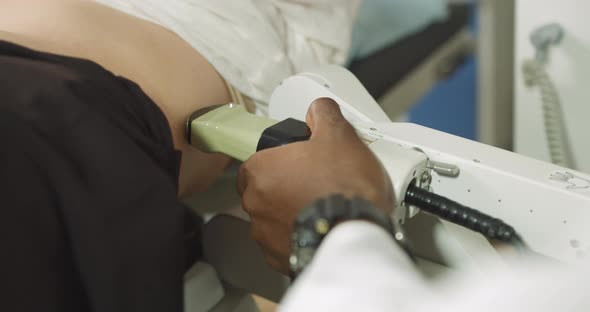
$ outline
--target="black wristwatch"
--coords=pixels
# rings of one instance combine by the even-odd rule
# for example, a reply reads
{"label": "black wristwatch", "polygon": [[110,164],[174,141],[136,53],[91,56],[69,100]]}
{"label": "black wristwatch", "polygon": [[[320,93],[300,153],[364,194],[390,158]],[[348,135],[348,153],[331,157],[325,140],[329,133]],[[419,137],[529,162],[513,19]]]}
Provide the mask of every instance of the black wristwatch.
{"label": "black wristwatch", "polygon": [[411,259],[413,259],[406,242],[405,236],[400,227],[394,220],[365,199],[359,198],[348,199],[341,195],[333,195],[318,200],[313,203],[301,211],[295,222],[291,239],[291,253],[289,261],[290,266],[291,276],[293,278],[300,274],[311,261],[315,253],[322,241],[333,228],[340,223],[352,220],[364,220],[375,224],[381,227],[391,234],[393,239],[403,248]]}

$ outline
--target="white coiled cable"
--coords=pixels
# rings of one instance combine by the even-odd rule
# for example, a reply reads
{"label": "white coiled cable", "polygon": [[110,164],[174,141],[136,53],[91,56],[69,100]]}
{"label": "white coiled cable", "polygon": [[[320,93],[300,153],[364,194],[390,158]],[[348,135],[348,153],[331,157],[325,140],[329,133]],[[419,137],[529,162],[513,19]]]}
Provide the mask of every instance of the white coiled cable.
{"label": "white coiled cable", "polygon": [[573,166],[572,156],[570,151],[563,119],[560,97],[558,92],[554,84],[548,74],[543,63],[536,59],[525,61],[523,65],[523,71],[525,82],[528,87],[538,87],[541,93],[541,97],[545,129],[547,144],[551,159],[553,163],[563,167],[572,168]]}

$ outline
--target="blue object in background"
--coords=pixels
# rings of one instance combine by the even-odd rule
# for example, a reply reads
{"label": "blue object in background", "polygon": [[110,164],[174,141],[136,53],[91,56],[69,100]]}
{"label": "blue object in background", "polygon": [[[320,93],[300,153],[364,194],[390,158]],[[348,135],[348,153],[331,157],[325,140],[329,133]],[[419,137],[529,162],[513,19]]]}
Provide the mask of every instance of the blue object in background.
{"label": "blue object in background", "polygon": [[[449,79],[440,83],[436,86],[411,109],[409,113],[409,121],[418,124],[473,140],[477,140],[477,89],[476,85],[478,68],[476,58],[471,56]],[[473,32],[477,31],[476,7],[473,5],[470,25]]]}
{"label": "blue object in background", "polygon": [[411,109],[409,115],[409,121],[418,124],[470,139],[475,140],[477,131],[476,126],[476,108],[477,104],[476,87],[477,65],[474,57],[470,57],[466,63],[449,79],[440,83],[436,86]]}

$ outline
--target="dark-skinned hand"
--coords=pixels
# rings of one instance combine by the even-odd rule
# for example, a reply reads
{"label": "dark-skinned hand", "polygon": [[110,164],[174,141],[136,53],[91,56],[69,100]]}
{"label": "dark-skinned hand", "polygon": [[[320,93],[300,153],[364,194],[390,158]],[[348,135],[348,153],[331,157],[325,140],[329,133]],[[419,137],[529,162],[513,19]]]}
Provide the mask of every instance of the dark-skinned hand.
{"label": "dark-skinned hand", "polygon": [[242,165],[238,178],[238,189],[242,197],[242,206],[251,218],[251,234],[262,248],[266,259],[271,266],[282,273],[288,273],[288,260],[290,252],[290,239],[294,221],[299,211],[317,199],[334,194],[341,194],[350,198],[358,196],[370,201],[377,207],[390,214],[395,204],[390,180],[375,156],[357,135],[354,129],[344,118],[338,105],[331,99],[324,98],[314,101],[307,114],[306,122],[312,131],[312,135],[309,141],[295,143],[258,152]]}

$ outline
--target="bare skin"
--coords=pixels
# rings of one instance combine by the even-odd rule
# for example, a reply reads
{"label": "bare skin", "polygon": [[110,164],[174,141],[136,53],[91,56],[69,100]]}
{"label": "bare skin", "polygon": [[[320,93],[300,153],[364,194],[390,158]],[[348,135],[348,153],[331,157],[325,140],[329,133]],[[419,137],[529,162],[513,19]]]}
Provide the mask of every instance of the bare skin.
{"label": "bare skin", "polygon": [[172,131],[175,147],[183,152],[179,195],[187,195],[193,192],[202,190],[221,173],[229,160],[224,156],[204,154],[187,145],[184,133],[184,128],[187,117],[196,110],[204,107],[230,102],[230,97],[223,80],[213,67],[194,49],[186,42],[175,34],[160,26],[128,15],[92,1],[78,0],[0,0],[0,40],[4,40],[46,52],[92,60],[118,75],[123,76],[137,83],[152,100],[161,108],[169,122]]}

